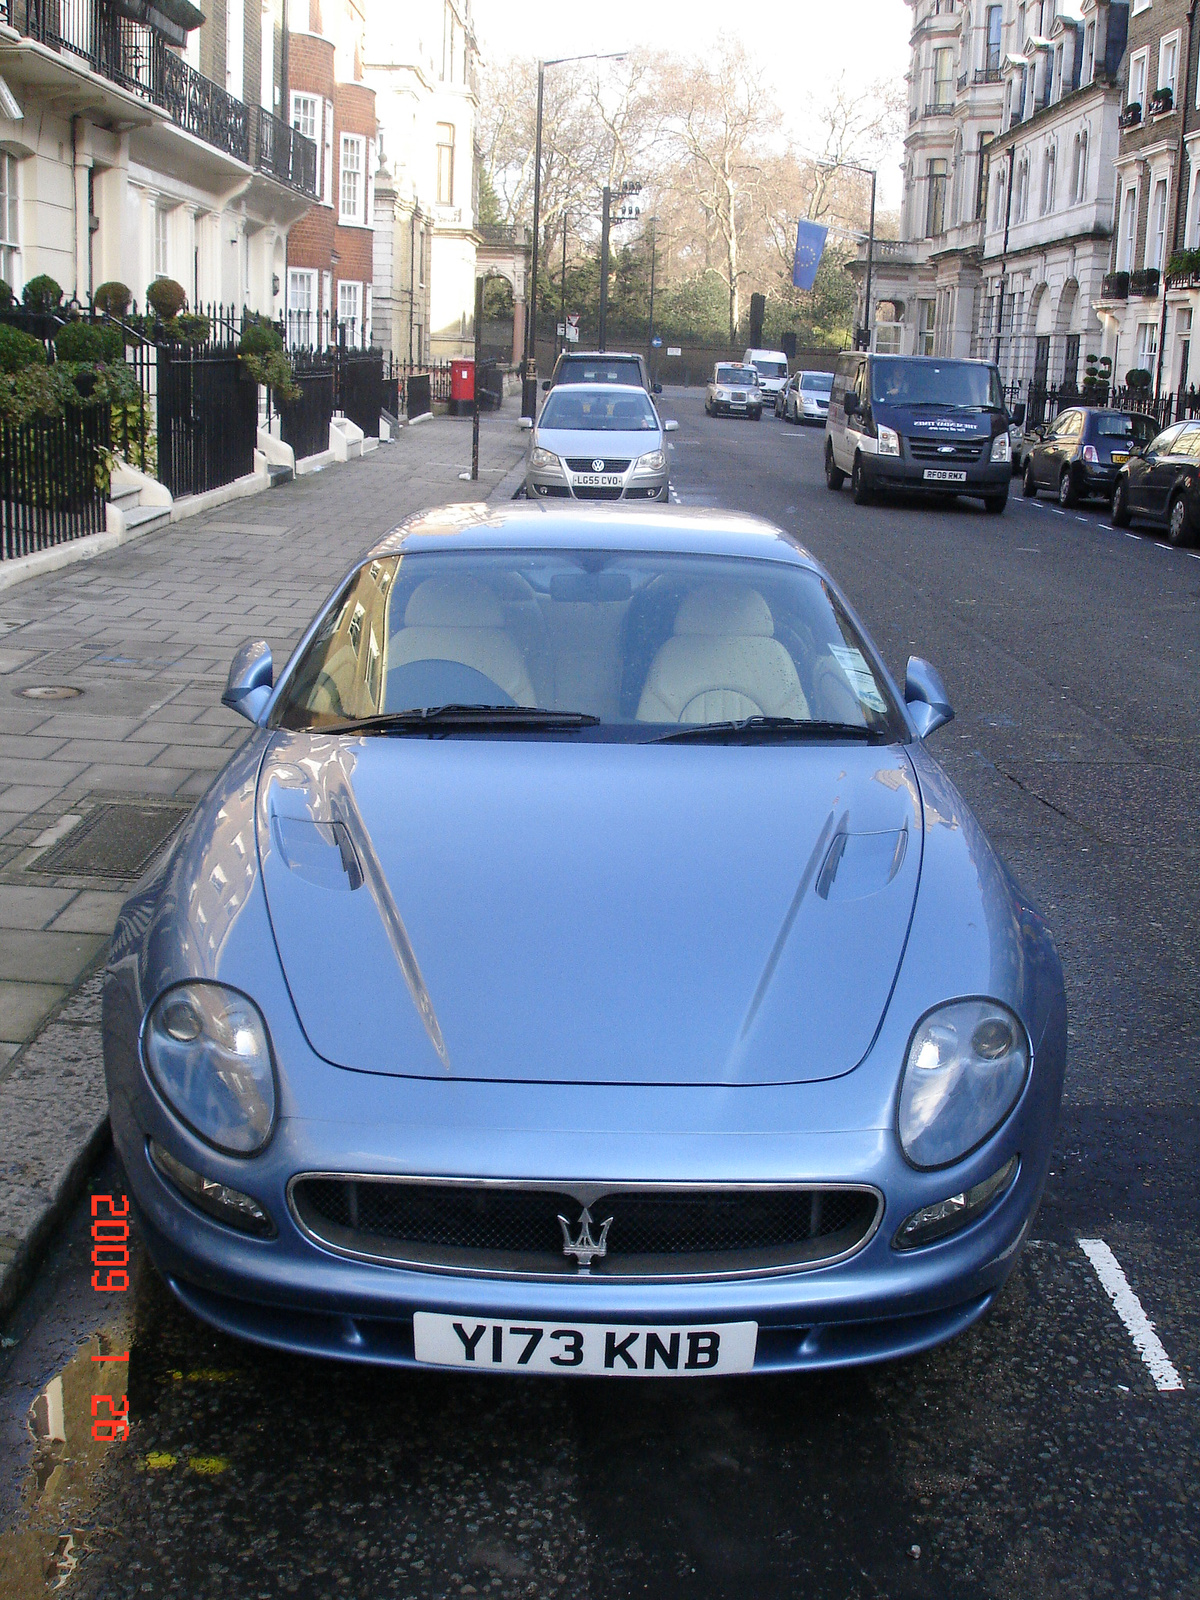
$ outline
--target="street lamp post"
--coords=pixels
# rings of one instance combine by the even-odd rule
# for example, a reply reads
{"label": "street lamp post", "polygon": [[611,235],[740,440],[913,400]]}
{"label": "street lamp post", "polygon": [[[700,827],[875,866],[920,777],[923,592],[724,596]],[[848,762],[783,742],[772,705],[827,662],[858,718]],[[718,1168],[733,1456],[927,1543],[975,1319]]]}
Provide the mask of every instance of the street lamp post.
{"label": "street lamp post", "polygon": [[842,168],[856,171],[871,177],[871,195],[869,221],[868,246],[864,292],[864,315],[862,327],[856,331],[855,346],[861,348],[860,337],[865,340],[865,348],[869,349],[871,340],[871,302],[874,232],[876,208],[877,170],[849,161],[839,160],[822,167],[824,171],[832,172]]}
{"label": "street lamp post", "polygon": [[648,221],[651,232],[651,264],[649,306],[649,321],[648,338],[652,368],[652,380],[655,376],[654,369],[654,320],[654,305],[656,250],[656,229],[657,217],[650,217]]}
{"label": "street lamp post", "polygon": [[537,280],[540,222],[540,181],[545,68],[585,60],[625,60],[625,52],[601,54],[591,53],[573,57],[538,60],[538,78],[535,141],[535,160],[533,206],[533,231],[530,284],[527,307],[522,415],[534,419],[537,407],[536,350]]}
{"label": "street lamp post", "polygon": [[567,254],[567,232],[568,216],[564,208],[563,219],[562,252],[562,261],[560,283],[561,317],[561,324],[562,332],[560,349],[565,349],[566,339],[566,288],[565,281]]}
{"label": "street lamp post", "polygon": [[610,186],[605,185],[602,192],[602,219],[599,311],[598,348],[603,353],[606,348],[606,328],[608,291],[611,191]]}

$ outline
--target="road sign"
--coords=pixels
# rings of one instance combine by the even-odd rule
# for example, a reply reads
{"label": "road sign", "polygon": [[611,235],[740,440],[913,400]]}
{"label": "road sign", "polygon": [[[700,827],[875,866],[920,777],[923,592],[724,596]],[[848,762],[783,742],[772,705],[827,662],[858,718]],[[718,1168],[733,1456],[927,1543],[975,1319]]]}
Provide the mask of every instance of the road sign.
{"label": "road sign", "polygon": [[567,342],[578,342],[579,334],[580,313],[568,313],[566,319],[565,338]]}
{"label": "road sign", "polygon": [[681,347],[667,347],[666,354],[670,357],[679,357],[682,355],[682,351]]}
{"label": "road sign", "polygon": [[651,343],[653,348],[658,349],[662,347],[663,343],[662,338],[656,335],[652,338]]}

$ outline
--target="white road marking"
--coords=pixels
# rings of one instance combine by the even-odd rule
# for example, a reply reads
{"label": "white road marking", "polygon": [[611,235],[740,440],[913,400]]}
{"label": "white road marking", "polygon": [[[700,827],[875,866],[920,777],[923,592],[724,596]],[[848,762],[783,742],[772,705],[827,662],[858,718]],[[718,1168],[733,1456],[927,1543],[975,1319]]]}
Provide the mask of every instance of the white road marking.
{"label": "white road marking", "polygon": [[1103,1288],[1109,1296],[1118,1315],[1124,1324],[1143,1362],[1148,1369],[1158,1390],[1162,1392],[1183,1391],[1184,1383],[1170,1360],[1154,1328],[1109,1246],[1103,1240],[1079,1238],[1079,1244],[1091,1263]]}

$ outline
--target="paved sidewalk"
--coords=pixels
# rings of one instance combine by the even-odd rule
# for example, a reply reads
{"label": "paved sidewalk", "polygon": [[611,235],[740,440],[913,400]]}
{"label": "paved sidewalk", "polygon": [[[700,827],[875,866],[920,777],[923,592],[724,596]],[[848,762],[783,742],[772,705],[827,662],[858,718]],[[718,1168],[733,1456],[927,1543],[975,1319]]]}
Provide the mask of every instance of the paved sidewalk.
{"label": "paved sidewalk", "polygon": [[[248,733],[246,722],[219,705],[230,658],[244,638],[265,636],[280,666],[326,592],[361,553],[405,516],[430,505],[512,495],[526,443],[511,400],[504,412],[482,418],[479,482],[461,481],[471,462],[471,422],[442,417],[408,430],[374,453],[163,530],[109,554],[24,583],[0,594],[0,1315],[11,1306],[41,1246],[106,1136],[106,1107],[99,1037],[99,977],[87,977],[101,961],[119,908],[136,872],[115,876],[181,817]],[[65,690],[82,691],[68,698],[42,698]]]}

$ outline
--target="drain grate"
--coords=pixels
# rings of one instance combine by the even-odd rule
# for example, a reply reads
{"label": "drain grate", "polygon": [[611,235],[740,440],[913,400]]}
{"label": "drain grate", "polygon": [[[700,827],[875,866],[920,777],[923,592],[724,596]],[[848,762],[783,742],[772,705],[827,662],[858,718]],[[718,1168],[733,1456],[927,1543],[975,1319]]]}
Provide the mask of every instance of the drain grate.
{"label": "drain grate", "polygon": [[135,880],[165,842],[191,812],[190,805],[163,805],[113,802],[100,804],[64,838],[28,863],[28,868],[41,873]]}

